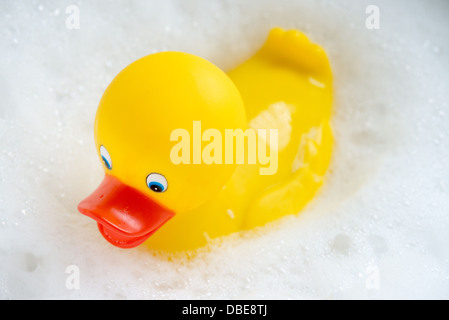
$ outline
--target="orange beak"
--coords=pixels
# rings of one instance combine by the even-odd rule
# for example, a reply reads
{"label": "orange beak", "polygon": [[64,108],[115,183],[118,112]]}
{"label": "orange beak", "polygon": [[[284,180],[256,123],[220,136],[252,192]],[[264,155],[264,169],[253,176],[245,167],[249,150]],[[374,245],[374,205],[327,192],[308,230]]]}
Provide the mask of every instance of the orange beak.
{"label": "orange beak", "polygon": [[97,221],[98,227],[101,233],[107,241],[116,246],[122,248],[132,248],[141,244],[165,223],[174,216],[174,213],[158,204],[141,192],[124,184],[115,177],[106,174],[104,179],[98,188],[78,205],[78,210],[83,214]]}

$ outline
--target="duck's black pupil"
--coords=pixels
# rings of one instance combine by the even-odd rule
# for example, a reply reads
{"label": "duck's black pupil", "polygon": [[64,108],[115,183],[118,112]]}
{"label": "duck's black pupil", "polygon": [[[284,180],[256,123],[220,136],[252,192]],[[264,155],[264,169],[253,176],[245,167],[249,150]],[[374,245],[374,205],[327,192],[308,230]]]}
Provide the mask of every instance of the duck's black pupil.
{"label": "duck's black pupil", "polygon": [[162,190],[159,186],[155,185],[151,185],[150,188],[152,191],[157,192],[162,192]]}
{"label": "duck's black pupil", "polygon": [[111,167],[109,163],[108,162],[105,157],[102,156],[103,161],[105,165],[108,169],[111,169]]}

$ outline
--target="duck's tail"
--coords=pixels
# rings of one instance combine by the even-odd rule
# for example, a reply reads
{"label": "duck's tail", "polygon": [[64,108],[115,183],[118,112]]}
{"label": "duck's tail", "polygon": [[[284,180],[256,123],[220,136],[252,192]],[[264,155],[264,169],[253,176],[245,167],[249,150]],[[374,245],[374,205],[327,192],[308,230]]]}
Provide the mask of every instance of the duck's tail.
{"label": "duck's tail", "polygon": [[311,42],[305,34],[297,30],[290,30],[286,31],[280,28],[274,28],[271,31],[265,43],[257,54],[263,56],[267,59],[271,59],[276,62],[289,65],[300,69],[306,71],[317,74],[327,74],[330,69],[328,60],[325,51],[318,45]]}

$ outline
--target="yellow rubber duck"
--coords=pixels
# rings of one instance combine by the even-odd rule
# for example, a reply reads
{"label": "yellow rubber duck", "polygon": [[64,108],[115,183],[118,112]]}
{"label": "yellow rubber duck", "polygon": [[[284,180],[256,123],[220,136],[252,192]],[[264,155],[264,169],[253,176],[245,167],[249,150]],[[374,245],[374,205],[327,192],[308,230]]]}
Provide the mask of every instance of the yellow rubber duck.
{"label": "yellow rubber duck", "polygon": [[211,63],[191,54],[176,52],[163,52],[150,55],[134,62],[117,75],[105,92],[99,104],[95,121],[95,142],[99,156],[104,165],[105,177],[98,189],[78,205],[79,211],[97,221],[100,232],[110,243],[122,248],[133,248],[143,243],[151,249],[173,252],[192,250],[205,246],[213,239],[264,225],[286,215],[297,214],[314,196],[322,184],[331,159],[333,139],[330,123],[332,104],[332,75],[329,62],[323,49],[309,41],[305,35],[295,30],[287,31],[277,28],[271,31],[265,44],[253,57],[227,74]]}

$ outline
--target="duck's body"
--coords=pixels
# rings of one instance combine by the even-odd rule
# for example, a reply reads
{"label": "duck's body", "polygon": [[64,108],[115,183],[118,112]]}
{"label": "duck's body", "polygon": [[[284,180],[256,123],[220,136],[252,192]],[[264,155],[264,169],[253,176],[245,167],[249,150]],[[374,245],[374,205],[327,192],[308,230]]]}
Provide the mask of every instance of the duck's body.
{"label": "duck's body", "polygon": [[242,95],[250,128],[275,128],[279,130],[278,171],[273,175],[260,175],[260,165],[239,165],[231,178],[221,190],[200,207],[171,220],[145,243],[151,248],[172,251],[193,249],[206,245],[210,240],[236,232],[262,226],[283,216],[298,213],[312,199],[322,183],[330,161],[333,141],[330,123],[332,100],[332,76],[330,66],[323,50],[310,42],[304,35],[296,31],[285,32],[279,29],[273,29],[263,48],[252,58],[228,73]]}
{"label": "duck's body", "polygon": [[[179,251],[195,249],[205,245],[212,239],[260,226],[286,215],[298,213],[313,197],[321,185],[330,161],[333,140],[330,125],[332,98],[332,76],[329,63],[323,50],[310,42],[305,36],[296,31],[285,32],[280,29],[274,29],[262,49],[252,58],[227,74],[235,85],[243,100],[242,106],[236,97],[230,98],[228,104],[233,106],[229,113],[225,111],[213,121],[214,125],[224,121],[220,129],[229,128],[278,129],[278,144],[269,147],[278,154],[277,170],[274,174],[260,175],[261,164],[240,164],[235,167],[215,164],[210,168],[203,168],[205,164],[163,164],[162,160],[154,162],[158,168],[148,172],[159,172],[164,169],[171,179],[160,186],[168,194],[158,198],[138,187],[138,180],[133,181],[127,171],[107,172],[107,176],[113,176],[155,200],[156,204],[169,213],[163,214],[154,227],[136,232],[142,239],[132,243],[110,240],[109,236],[117,233],[119,239],[126,239],[119,225],[126,224],[127,219],[122,219],[117,223],[115,215],[106,222],[92,212],[104,194],[102,188],[80,205],[80,211],[94,218],[100,225],[113,223],[114,227],[105,236],[110,242],[123,247],[131,247],[146,240],[145,244],[152,249],[167,251]],[[199,201],[189,192],[184,197],[181,191],[176,194],[177,175],[184,170],[195,170],[195,174],[211,185],[198,190],[205,196]],[[202,111],[192,110],[195,115],[190,118],[185,108],[174,127],[182,125],[179,119],[188,118],[184,125],[190,120],[201,120]],[[174,142],[162,141],[160,149],[167,153]],[[190,175],[178,180],[181,185],[192,179]],[[103,140],[97,137],[97,147],[103,146]],[[119,154],[120,148],[111,146],[115,154]],[[243,105],[247,120],[239,111]],[[163,123],[171,119],[159,119]],[[175,190],[169,195],[171,186]]]}

